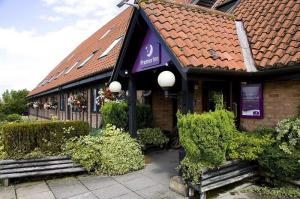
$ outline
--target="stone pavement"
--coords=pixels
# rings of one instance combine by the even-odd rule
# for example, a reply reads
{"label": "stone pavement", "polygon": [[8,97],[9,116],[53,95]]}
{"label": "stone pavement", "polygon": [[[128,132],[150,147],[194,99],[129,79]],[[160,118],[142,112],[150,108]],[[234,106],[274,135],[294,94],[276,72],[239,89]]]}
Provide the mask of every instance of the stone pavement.
{"label": "stone pavement", "polygon": [[169,190],[169,181],[172,176],[177,175],[176,168],[178,164],[178,151],[174,150],[168,150],[170,151],[152,153],[150,157],[150,161],[143,170],[120,176],[99,176],[83,175],[75,177],[71,177],[42,181],[23,183],[8,187],[0,187],[0,199],[62,199],[66,198],[71,199],[107,199],[111,198],[128,199],[140,199],[144,198],[163,199],[181,199],[183,197]]}

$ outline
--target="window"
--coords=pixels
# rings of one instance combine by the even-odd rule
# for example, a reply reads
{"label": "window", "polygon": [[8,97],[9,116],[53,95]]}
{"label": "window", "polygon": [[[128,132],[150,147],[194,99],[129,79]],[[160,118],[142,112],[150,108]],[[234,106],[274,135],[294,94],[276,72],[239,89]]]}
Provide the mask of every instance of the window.
{"label": "window", "polygon": [[84,66],[97,52],[99,50],[94,51],[86,60],[85,60],[77,67],[80,68]]}
{"label": "window", "polygon": [[62,71],[56,75],[54,79],[56,80],[57,79],[64,73],[64,70]]}
{"label": "window", "polygon": [[99,90],[100,89],[94,88],[92,90],[91,106],[91,111],[94,112],[98,112],[99,110],[99,104],[98,106],[97,101],[96,98],[100,95],[98,94]]}
{"label": "window", "polygon": [[111,31],[111,29],[110,29],[106,31],[99,40],[100,40],[107,36]]}
{"label": "window", "polygon": [[113,42],[101,55],[99,58],[99,59],[104,57],[108,55],[112,49],[116,46],[123,37],[122,35],[121,37],[120,37]]}
{"label": "window", "polygon": [[55,76],[53,76],[49,79],[48,83],[52,82],[55,78]]}
{"label": "window", "polygon": [[66,74],[67,74],[80,62],[78,61],[74,63],[65,73]]}
{"label": "window", "polygon": [[66,95],[65,94],[61,94],[60,97],[60,111],[65,111],[66,101]]}

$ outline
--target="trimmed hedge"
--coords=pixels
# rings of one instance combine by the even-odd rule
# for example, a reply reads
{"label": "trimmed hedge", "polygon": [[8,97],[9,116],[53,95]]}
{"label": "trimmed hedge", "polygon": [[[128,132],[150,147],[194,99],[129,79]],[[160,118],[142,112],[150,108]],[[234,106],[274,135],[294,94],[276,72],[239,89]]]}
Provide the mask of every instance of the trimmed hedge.
{"label": "trimmed hedge", "polygon": [[147,128],[143,129],[139,129],[138,132],[139,138],[143,147],[143,148],[147,148],[147,145],[151,145],[160,147],[162,148],[164,144],[168,143],[169,139],[166,135],[164,135],[161,129],[157,128]]}
{"label": "trimmed hedge", "polygon": [[62,149],[62,145],[66,142],[66,140],[73,137],[77,137],[89,134],[90,128],[88,123],[80,121],[69,121],[65,122],[61,121],[54,121],[48,122],[35,122],[13,123],[9,123],[4,125],[2,131],[3,142],[4,146],[4,150],[10,158],[17,157],[21,157],[26,154],[30,153],[38,148],[43,152],[50,154],[56,154],[60,153]]}
{"label": "trimmed hedge", "polygon": [[[109,102],[105,103],[101,110],[103,119],[104,126],[108,125],[106,124],[111,124],[119,128],[126,130],[128,130],[128,103],[125,101],[118,102],[112,101],[114,102]],[[136,110],[137,114],[137,129],[140,129],[152,127],[153,119],[152,111],[150,106],[143,104],[137,104]]]}

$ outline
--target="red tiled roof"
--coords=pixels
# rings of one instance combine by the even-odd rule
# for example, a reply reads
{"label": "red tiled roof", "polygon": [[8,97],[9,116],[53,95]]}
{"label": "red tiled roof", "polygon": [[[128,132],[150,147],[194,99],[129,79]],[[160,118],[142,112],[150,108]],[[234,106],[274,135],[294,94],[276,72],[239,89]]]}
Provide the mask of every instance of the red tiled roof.
{"label": "red tiled roof", "polygon": [[275,67],[283,67],[300,62],[300,1],[294,0],[241,0],[234,12],[238,19],[243,20],[252,51],[252,53],[256,64],[259,69],[263,69]]}
{"label": "red tiled roof", "polygon": [[[110,52],[105,58],[98,59],[103,52],[109,47],[111,43],[121,36],[126,34],[132,14],[133,8],[128,8],[96,32],[90,37],[83,42],[49,73],[45,79],[42,82],[50,79],[54,76],[60,73],[75,64],[75,62],[80,61],[78,65],[72,69],[70,73],[62,75],[57,79],[43,85],[38,86],[30,92],[29,96],[31,96],[40,93],[77,80],[99,73],[113,69],[119,55],[123,40],[120,41]],[[81,68],[77,68],[84,60],[92,54],[96,50],[98,50],[94,57]],[[112,30],[104,38],[100,39],[108,30]]]}
{"label": "red tiled roof", "polygon": [[227,14],[197,6],[177,4],[167,1],[152,1],[150,0],[139,3],[141,7],[159,32],[165,41],[184,67],[201,67],[218,68],[234,70],[246,70],[243,59],[236,30],[235,21],[232,15]]}

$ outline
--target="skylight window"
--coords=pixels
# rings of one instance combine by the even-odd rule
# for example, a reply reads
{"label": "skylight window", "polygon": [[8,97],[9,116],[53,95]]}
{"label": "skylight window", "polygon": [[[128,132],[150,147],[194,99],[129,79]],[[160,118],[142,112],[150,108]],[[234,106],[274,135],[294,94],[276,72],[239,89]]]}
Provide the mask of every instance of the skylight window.
{"label": "skylight window", "polygon": [[62,71],[56,75],[54,79],[56,80],[57,79],[64,73],[64,70]]}
{"label": "skylight window", "polygon": [[111,29],[108,30],[103,34],[99,40],[100,40],[107,36],[111,31]]}
{"label": "skylight window", "polygon": [[123,36],[120,37],[113,42],[101,55],[99,58],[99,59],[104,57],[108,55],[113,48],[123,39]]}
{"label": "skylight window", "polygon": [[55,76],[52,76],[48,81],[48,83],[52,82],[55,78]]}
{"label": "skylight window", "polygon": [[86,60],[85,60],[77,67],[80,68],[84,66],[97,52],[99,50],[94,51]]}
{"label": "skylight window", "polygon": [[66,74],[67,74],[80,62],[78,61],[74,63],[65,73]]}

